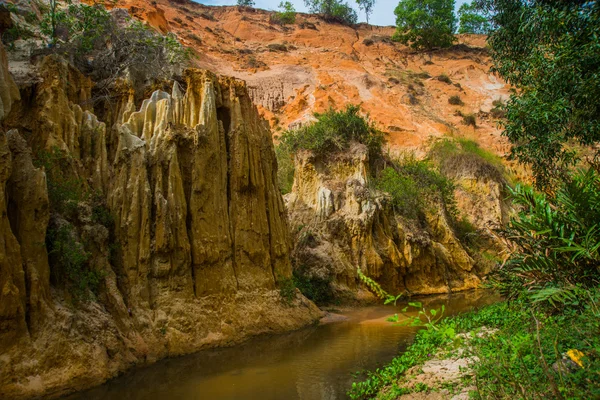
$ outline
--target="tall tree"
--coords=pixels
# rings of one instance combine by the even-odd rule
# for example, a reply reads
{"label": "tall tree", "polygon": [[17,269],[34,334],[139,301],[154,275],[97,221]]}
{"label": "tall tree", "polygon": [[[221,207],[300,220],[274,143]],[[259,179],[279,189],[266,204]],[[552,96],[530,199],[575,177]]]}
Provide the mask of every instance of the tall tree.
{"label": "tall tree", "polygon": [[462,4],[458,11],[459,25],[458,33],[485,34],[489,34],[492,29],[492,24],[489,16],[484,14],[484,10],[477,4],[477,0],[475,0],[469,4],[468,3]]}
{"label": "tall tree", "polygon": [[401,0],[394,12],[397,18],[397,28],[394,39],[404,44],[409,44],[416,49],[431,49],[437,47],[449,47],[456,40],[454,35],[456,20],[454,12],[455,0]]}
{"label": "tall tree", "polygon": [[375,4],[375,0],[356,0],[357,3],[360,9],[364,11],[366,15],[366,19],[368,25],[369,22],[369,16],[372,12],[373,8]]}
{"label": "tall tree", "polygon": [[554,0],[487,0],[481,2],[485,10],[493,13],[493,22],[498,28],[488,37],[495,71],[516,89],[507,104],[507,118],[504,124],[504,134],[513,143],[512,156],[531,166],[538,188],[564,179],[567,170],[580,159],[582,152],[597,160],[600,155],[600,39],[600,2],[583,0],[574,1]]}

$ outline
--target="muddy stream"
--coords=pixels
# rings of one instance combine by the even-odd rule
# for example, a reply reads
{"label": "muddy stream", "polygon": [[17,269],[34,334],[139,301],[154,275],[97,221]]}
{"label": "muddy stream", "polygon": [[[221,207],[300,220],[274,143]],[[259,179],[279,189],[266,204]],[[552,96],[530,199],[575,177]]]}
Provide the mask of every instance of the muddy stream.
{"label": "muddy stream", "polygon": [[[399,326],[385,320],[406,306],[400,303],[396,306],[375,306],[350,309],[328,309],[344,316],[346,320],[310,327],[283,335],[257,337],[235,347],[202,351],[191,355],[163,360],[147,367],[136,369],[93,389],[70,396],[64,400],[99,400],[103,399],[128,400],[170,400],[255,399],[259,400],[284,399],[345,399],[347,391],[360,370],[372,370],[389,362],[400,352],[404,351],[414,338],[416,328]],[[421,298],[427,308],[445,306],[447,315],[452,315],[498,301],[498,297],[485,291],[472,291],[450,295]]]}

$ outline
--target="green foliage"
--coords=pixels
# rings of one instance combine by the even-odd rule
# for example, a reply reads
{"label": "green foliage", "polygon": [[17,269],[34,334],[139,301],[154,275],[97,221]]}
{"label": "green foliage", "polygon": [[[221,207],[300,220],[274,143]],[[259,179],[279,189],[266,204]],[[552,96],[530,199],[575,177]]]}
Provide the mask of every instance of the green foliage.
{"label": "green foliage", "polygon": [[447,84],[452,84],[452,82],[451,78],[444,74],[442,74],[437,77],[437,79],[438,81],[443,82]]}
{"label": "green foliage", "polygon": [[[471,367],[476,378],[466,384],[475,386],[474,399],[554,398],[585,399],[597,398],[600,394],[600,385],[597,378],[600,373],[600,336],[596,334],[600,328],[600,287],[587,292],[585,299],[581,298],[582,306],[579,311],[569,311],[559,314],[546,314],[539,311],[532,312],[527,305],[517,299],[511,303],[503,302],[488,306],[480,310],[441,320],[435,325],[437,329],[419,330],[412,345],[385,367],[369,373],[365,380],[353,383],[348,395],[353,399],[362,399],[378,397],[393,398],[398,395],[408,393],[408,389],[398,386],[407,370],[423,363],[434,354],[453,351],[459,345],[464,351],[462,357],[476,357]],[[583,368],[570,361],[569,352],[580,351]],[[455,336],[456,332],[465,332],[465,335]]]}
{"label": "green foliage", "polygon": [[102,200],[96,200],[92,207],[92,221],[105,227],[110,230],[114,228],[115,223],[114,218],[112,214]]}
{"label": "green foliage", "polygon": [[14,23],[13,26],[2,33],[2,43],[7,46],[10,51],[14,48],[14,42],[20,39],[25,40],[35,36],[33,33],[27,29],[16,23]]}
{"label": "green foliage", "polygon": [[378,297],[383,300],[387,299],[390,295],[375,281],[369,277],[362,273],[359,267],[357,270],[357,275],[362,282],[368,287],[370,291]]}
{"label": "green foliage", "polygon": [[394,168],[388,167],[381,172],[375,184],[376,188],[391,195],[393,204],[396,211],[405,217],[414,219],[417,218],[422,208],[424,199],[423,199],[418,182],[410,175],[400,175]]}
{"label": "green foliage", "polygon": [[443,317],[445,310],[445,306],[443,305],[438,309],[430,309],[428,310],[424,308],[422,302],[409,302],[407,306],[402,309],[402,313],[406,313],[410,307],[417,310],[417,315],[406,315],[407,319],[398,325],[420,327],[433,330],[441,330],[442,334],[450,339],[454,338],[455,332],[453,328],[448,326],[444,326],[442,327],[438,325],[439,322]]}
{"label": "green foliage", "polygon": [[470,3],[466,3],[462,4],[458,11],[459,26],[458,33],[462,34],[466,33],[475,34],[488,34],[493,30],[493,26],[489,16],[485,15],[483,11],[477,3],[477,0],[475,0]]}
{"label": "green foliage", "polygon": [[304,0],[305,4],[312,13],[319,13],[326,21],[339,23],[349,25],[357,24],[358,18],[356,13],[348,4],[343,2],[340,0]]}
{"label": "green foliage", "polygon": [[600,271],[600,175],[590,168],[588,171],[580,171],[558,188],[554,194],[550,195],[535,192],[532,188],[518,185],[512,191],[513,202],[521,207],[518,216],[512,219],[505,235],[515,246],[508,261],[494,276],[494,282],[508,298],[515,298],[523,294],[532,303],[548,304],[556,308],[577,305],[579,296],[585,289],[599,284]]}
{"label": "green foliage", "polygon": [[334,294],[331,286],[332,278],[322,278],[314,276],[309,276],[306,272],[305,268],[301,267],[294,270],[293,275],[294,284],[302,293],[306,297],[319,305],[327,304],[334,300]]}
{"label": "green foliage", "polygon": [[452,105],[456,105],[460,106],[464,105],[464,103],[460,97],[461,96],[455,95],[454,95],[450,97],[449,96],[448,103]]}
{"label": "green foliage", "polygon": [[83,179],[77,178],[72,171],[72,163],[73,161],[69,155],[55,146],[51,151],[40,151],[34,161],[35,167],[44,167],[47,178],[47,186],[49,199],[51,210],[60,213],[73,214],[79,203],[88,199],[90,195]]}
{"label": "green foliage", "polygon": [[274,13],[271,17],[271,22],[276,23],[281,25],[290,24],[294,24],[296,20],[296,11],[292,3],[288,1],[282,1],[279,5],[280,11]]}
{"label": "green foliage", "polygon": [[104,275],[100,272],[89,269],[88,261],[90,256],[85,250],[83,245],[77,241],[77,234],[75,228],[70,224],[65,221],[61,224],[52,224],[48,229],[46,237],[46,244],[48,251],[51,266],[52,276],[56,283],[64,285],[68,293],[72,295],[75,301],[86,300],[90,298],[90,291],[96,292],[99,284]]}
{"label": "green foliage", "polygon": [[92,50],[97,42],[105,33],[107,25],[111,17],[104,7],[100,5],[90,6],[83,4],[69,4],[67,8],[63,9],[56,6],[55,11],[45,14],[40,24],[40,29],[43,34],[51,38],[52,43],[56,43],[57,39],[57,29],[65,31],[64,35],[68,36],[68,41],[73,44],[81,52],[86,53]]}
{"label": "green foliage", "polygon": [[431,145],[428,153],[428,157],[440,165],[443,173],[448,173],[451,171],[447,168],[454,158],[469,155],[495,167],[499,169],[503,168],[502,160],[496,155],[488,151],[483,149],[474,141],[461,138],[443,139],[434,141]]}
{"label": "green foliage", "polygon": [[494,154],[481,148],[476,142],[469,140],[458,138],[456,139],[442,139],[434,141],[431,145],[427,157],[436,164],[443,175],[453,179],[460,178],[465,172],[479,177],[492,179],[498,182],[507,182],[507,173],[500,158]]}
{"label": "green foliage", "polygon": [[[600,373],[600,336],[596,335],[600,328],[598,308],[599,290],[594,288],[583,302],[584,306],[577,312],[568,312],[554,315],[531,311],[526,304],[517,301],[510,307],[503,303],[483,310],[494,320],[484,322],[488,327],[500,330],[489,337],[475,337],[470,341],[471,354],[480,360],[472,367],[476,375],[477,399],[490,398],[508,399],[521,398],[548,398],[587,399],[597,398],[600,394],[600,386],[597,378]],[[567,353],[574,350],[581,352],[583,368],[574,363]],[[481,322],[468,321],[471,326],[481,326]],[[466,325],[468,319],[464,317],[462,325]]]}
{"label": "green foliage", "polygon": [[477,126],[476,116],[473,114],[463,114],[461,113],[463,120],[463,124],[468,126],[472,126],[474,128],[478,127]]}
{"label": "green foliage", "polygon": [[277,284],[279,288],[280,296],[283,302],[288,305],[291,305],[293,301],[296,297],[296,288],[294,280],[292,277],[285,277],[279,276],[277,280]]}
{"label": "green foliage", "polygon": [[454,186],[452,182],[437,171],[432,163],[426,160],[417,160],[412,157],[406,157],[401,160],[397,160],[393,165],[380,172],[375,182],[375,187],[379,190],[389,193],[392,198],[392,202],[396,211],[401,215],[410,219],[417,219],[432,205],[437,207],[441,201],[451,214],[455,214]]}
{"label": "green foliage", "polygon": [[[146,80],[150,77],[160,80],[171,77],[173,66],[186,64],[190,60],[191,54],[189,49],[184,48],[173,34],[160,35],[139,21],[129,19],[125,24],[117,21],[100,3],[93,6],[67,3],[63,8],[54,0],[40,23],[41,32],[48,37],[53,51],[70,58],[77,68],[92,77],[96,84],[95,91],[101,91],[108,88],[125,75],[134,80]],[[61,46],[55,46],[59,41]]]}
{"label": "green foliage", "polygon": [[295,170],[294,157],[290,152],[286,150],[285,146],[279,145],[275,145],[275,153],[277,160],[277,173],[278,185],[280,190],[282,194],[286,194],[291,192],[293,184]]}
{"label": "green foliage", "polygon": [[419,50],[424,49],[428,50],[438,47],[449,47],[456,40],[454,36],[455,24],[454,6],[455,0],[401,0],[394,12],[397,19],[397,29],[393,39],[404,44],[410,44],[414,49]]}
{"label": "green foliage", "polygon": [[256,3],[252,0],[237,0],[237,4],[238,6],[249,7],[253,7],[255,4]]}
{"label": "green foliage", "polygon": [[580,146],[597,156],[600,151],[600,102],[593,100],[600,97],[600,36],[597,31],[600,24],[600,2],[545,0],[524,1],[500,0],[486,0],[486,9],[493,13],[493,23],[498,26],[488,38],[495,71],[516,89],[507,103],[504,135],[511,140],[513,157],[532,167],[538,188],[552,186],[562,180],[569,168],[580,159],[575,145]]}
{"label": "green foliage", "polygon": [[[91,205],[91,219],[93,223],[100,224],[106,227],[109,231],[110,243],[110,260],[113,265],[116,257],[113,251],[116,245],[113,238],[114,218],[106,206],[102,197],[99,193],[91,194],[84,180],[76,177],[73,168],[73,161],[69,155],[55,147],[49,151],[39,151],[34,161],[35,167],[43,167],[46,173],[46,181],[51,213],[70,220],[77,220],[77,209],[80,203],[85,202]],[[62,219],[51,223],[46,232],[46,245],[48,250],[52,279],[58,284],[62,285],[73,297],[75,301],[86,300],[90,299],[90,292],[96,292],[104,273],[90,269],[88,261],[90,256],[86,251],[84,244],[79,239],[75,226],[66,220]]]}
{"label": "green foliage", "polygon": [[389,304],[393,303],[395,307],[398,300],[404,297],[404,294],[399,294],[394,296],[385,291],[377,282],[363,273],[359,267],[357,270],[357,275],[360,281],[364,283],[370,291],[382,300],[384,300],[384,304]]}
{"label": "green foliage", "polygon": [[359,8],[365,12],[367,24],[369,23],[369,15],[371,14],[376,1],[374,0],[356,0],[357,4],[358,4]]}
{"label": "green foliage", "polygon": [[290,152],[295,153],[299,150],[310,150],[317,156],[335,152],[339,152],[347,149],[352,141],[364,144],[369,148],[370,155],[372,160],[378,158],[381,154],[381,148],[384,142],[384,134],[375,127],[373,123],[359,115],[360,106],[348,105],[344,111],[336,111],[331,109],[322,114],[315,113],[316,122],[297,129],[284,132],[280,139],[280,145]]}
{"label": "green foliage", "polygon": [[408,86],[417,86],[424,87],[422,80],[431,78],[430,74],[425,71],[421,71],[417,72],[411,70],[405,69],[388,69],[385,74],[398,82],[395,83],[402,83]]}

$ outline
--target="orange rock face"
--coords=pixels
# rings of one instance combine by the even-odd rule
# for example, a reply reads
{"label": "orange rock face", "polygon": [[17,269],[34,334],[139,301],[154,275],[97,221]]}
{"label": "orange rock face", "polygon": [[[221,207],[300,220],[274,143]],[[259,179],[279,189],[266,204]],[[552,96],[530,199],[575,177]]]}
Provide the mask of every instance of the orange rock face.
{"label": "orange rock face", "polygon": [[[489,150],[502,154],[509,150],[506,141],[502,139],[496,121],[488,115],[494,101],[508,97],[508,85],[489,72],[490,62],[485,46],[485,36],[459,35],[457,45],[449,49],[417,53],[390,40],[395,28],[370,26],[363,24],[353,27],[327,23],[312,15],[298,14],[295,24],[281,26],[270,22],[271,12],[246,8],[206,6],[188,1],[168,1],[118,0],[114,6],[124,8],[162,32],[174,32],[184,44],[195,50],[199,67],[247,80],[250,92],[262,115],[268,119],[275,133],[311,119],[314,112],[322,112],[330,107],[341,108],[348,104],[362,104],[364,110],[388,136],[389,148],[394,152],[409,149],[419,150],[429,138],[450,135],[473,139]],[[475,114],[478,127],[464,125],[462,115]],[[448,99],[452,96],[459,96],[464,105],[450,105]],[[451,79],[445,82],[438,79],[442,74]]]}

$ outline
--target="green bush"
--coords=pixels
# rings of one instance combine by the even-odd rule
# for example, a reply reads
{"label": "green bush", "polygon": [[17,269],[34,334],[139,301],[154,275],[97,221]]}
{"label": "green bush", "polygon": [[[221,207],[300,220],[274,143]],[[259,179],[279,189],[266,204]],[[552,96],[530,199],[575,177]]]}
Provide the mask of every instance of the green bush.
{"label": "green bush", "polygon": [[14,42],[20,39],[25,40],[34,37],[34,33],[18,24],[14,24],[13,26],[2,33],[2,43],[11,51],[14,47]]}
{"label": "green bush", "polygon": [[418,184],[412,176],[401,176],[394,168],[388,167],[381,172],[375,184],[376,188],[391,195],[394,208],[400,214],[408,218],[416,219],[423,206],[423,200],[420,189]]}
{"label": "green bush", "polygon": [[281,299],[286,305],[291,305],[293,301],[296,297],[296,288],[294,280],[292,277],[287,278],[285,277],[279,276],[277,280],[277,285],[279,289]]}
{"label": "green bush", "polygon": [[500,158],[494,154],[481,148],[476,142],[470,140],[458,138],[459,139],[445,139],[437,140],[431,144],[427,157],[437,165],[442,174],[452,179],[456,179],[466,174],[473,175],[479,177],[492,179],[498,182],[505,183],[511,182],[512,178],[506,170]]}
{"label": "green bush", "polygon": [[503,101],[498,99],[499,100],[494,100],[492,104],[493,108],[490,110],[490,114],[495,118],[505,118],[506,116],[506,105]]}
{"label": "green bush", "polygon": [[314,302],[318,305],[329,304],[334,298],[334,294],[331,286],[332,278],[326,279],[307,275],[305,268],[301,267],[293,271],[293,277],[295,286],[301,291],[303,295]]}
{"label": "green bush", "polygon": [[321,14],[326,21],[339,23],[349,25],[353,25],[357,23],[358,19],[357,13],[346,3],[344,3],[340,0],[304,0],[306,6],[309,8],[310,12]]}
{"label": "green bush", "polygon": [[74,176],[71,157],[57,147],[48,151],[44,150],[39,152],[34,162],[35,166],[44,168],[47,176],[47,186],[50,205],[51,210],[60,213],[72,214],[79,203],[88,199],[90,195],[84,180]]}
{"label": "green bush", "polygon": [[[126,74],[133,80],[146,80],[150,77],[158,80],[171,78],[173,66],[187,64],[191,57],[191,51],[180,44],[174,34],[160,35],[139,21],[130,19],[123,25],[100,4],[92,6],[70,3],[65,7],[61,7],[53,0],[54,8],[45,14],[40,24],[41,33],[48,37],[51,45],[51,50],[71,60],[79,70],[88,75],[96,82],[95,91],[107,89]],[[131,82],[135,88],[137,82]]]}
{"label": "green bush", "polygon": [[397,29],[393,39],[404,44],[410,44],[410,46],[418,50],[424,49],[428,50],[438,47],[449,47],[456,39],[454,36],[455,25],[454,4],[454,0],[401,0],[394,12],[397,19]]}
{"label": "green bush", "polygon": [[460,106],[464,105],[464,103],[460,97],[461,96],[455,95],[454,95],[450,97],[449,96],[448,103],[452,105],[456,105]]}
{"label": "green bush", "polygon": [[290,152],[286,150],[284,146],[278,145],[275,148],[275,153],[277,160],[277,176],[279,188],[282,194],[286,194],[291,192],[293,184],[295,169],[294,161],[293,156]]}
{"label": "green bush", "polygon": [[88,263],[90,256],[85,250],[83,245],[77,239],[77,233],[74,227],[65,221],[61,224],[51,224],[47,231],[46,241],[51,269],[51,275],[57,284],[64,285],[68,293],[72,295],[75,301],[86,300],[90,298],[90,290],[96,293],[99,283],[103,277],[102,273],[90,269]]}
{"label": "green bush", "polygon": [[473,114],[463,114],[462,116],[464,125],[471,126],[475,128],[477,127],[476,120],[476,116]]}
{"label": "green bush", "polygon": [[593,168],[586,171],[580,171],[572,176],[570,180],[561,184],[553,194],[536,193],[532,188],[518,185],[511,192],[514,203],[522,207],[517,216],[512,219],[504,234],[515,246],[504,267],[493,274],[493,282],[507,297],[514,298],[524,294],[530,302],[544,304],[559,308],[568,305],[578,305],[580,293],[598,284],[600,276],[600,176]]}
{"label": "green bush", "polygon": [[442,74],[437,77],[437,79],[438,81],[443,82],[447,84],[452,84],[452,82],[451,78],[444,74]]}
{"label": "green bush", "polygon": [[317,156],[346,150],[352,141],[364,144],[368,147],[372,159],[379,157],[384,140],[384,134],[376,128],[373,123],[359,115],[360,106],[348,105],[344,111],[336,111],[331,109],[322,114],[314,113],[317,121],[297,129],[284,132],[281,137],[281,143],[287,151],[294,153],[300,150],[310,150]]}
{"label": "green bush", "polygon": [[428,158],[439,164],[444,174],[453,172],[445,167],[449,167],[454,158],[464,155],[471,155],[499,169],[503,169],[502,160],[496,155],[488,151],[483,149],[474,141],[462,138],[450,139],[445,138],[437,140],[432,143],[428,152]]}
{"label": "green bush", "polygon": [[508,101],[506,109],[506,119],[502,121],[503,135],[510,140],[512,157],[530,166],[538,188],[548,189],[564,180],[573,166],[586,159],[598,159],[600,155],[600,102],[590,100],[600,98],[600,36],[597,31],[600,24],[600,3],[596,1],[558,1],[532,0],[515,2],[504,0],[487,0],[476,2],[492,12],[491,16],[495,29],[487,39],[493,63],[492,70],[514,88]]}
{"label": "green bush", "polygon": [[405,159],[396,161],[393,167],[386,168],[380,173],[375,181],[375,188],[391,195],[394,208],[401,215],[410,219],[416,219],[426,211],[426,207],[430,207],[432,202],[440,201],[444,203],[452,216],[456,214],[453,183],[448,179],[439,173],[431,163],[425,160],[417,160],[411,157],[406,157]]}
{"label": "green bush", "polygon": [[[489,320],[476,323],[485,322],[487,327],[500,329],[497,333],[486,338],[474,338],[471,343],[472,348],[470,353],[479,360],[473,367],[473,371],[476,376],[477,398],[491,398],[512,399],[525,397],[543,399],[594,399],[600,397],[600,385],[598,379],[600,372],[600,337],[597,333],[600,329],[600,313],[598,307],[600,299],[600,291],[596,289],[589,292],[581,301],[581,311],[570,311],[554,315],[531,310],[527,304],[517,301],[509,306],[503,303],[485,311],[489,314]],[[584,356],[579,360],[584,368],[575,364],[567,354],[574,350]],[[458,321],[459,325],[467,326],[474,322],[464,318]]]}
{"label": "green bush", "polygon": [[294,24],[296,20],[296,11],[292,3],[288,1],[283,1],[279,4],[279,8],[281,11],[276,12],[270,16],[270,22],[282,25],[289,24]]}

